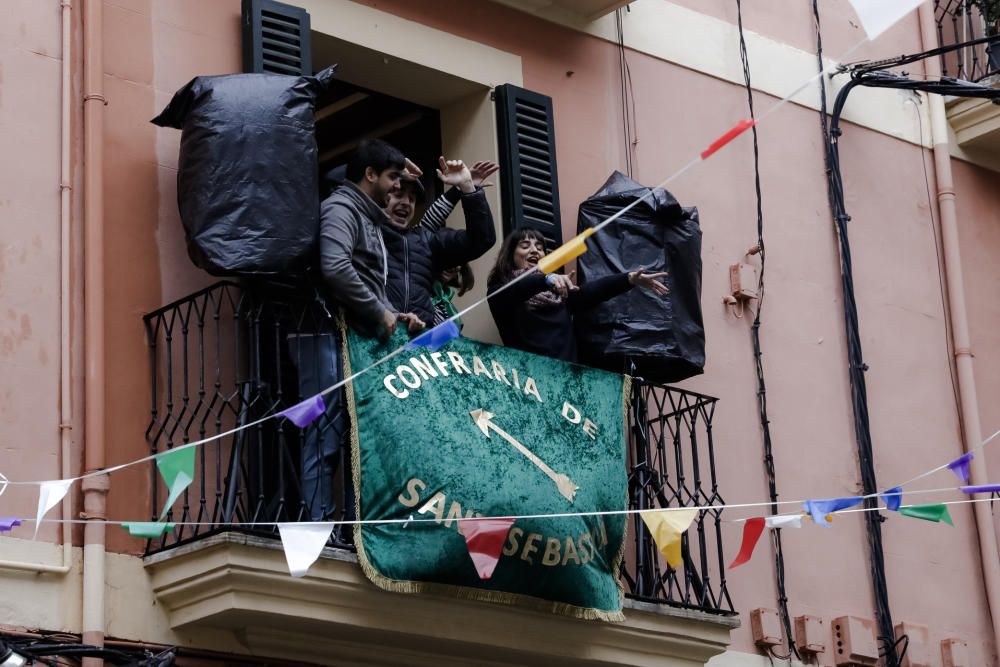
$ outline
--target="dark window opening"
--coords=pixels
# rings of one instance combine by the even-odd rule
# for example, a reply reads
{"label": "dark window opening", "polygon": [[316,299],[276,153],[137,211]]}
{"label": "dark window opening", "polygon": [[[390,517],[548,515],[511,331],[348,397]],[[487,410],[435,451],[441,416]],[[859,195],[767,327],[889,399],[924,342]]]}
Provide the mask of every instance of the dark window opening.
{"label": "dark window opening", "polygon": [[438,158],[442,153],[440,115],[438,110],[338,80],[325,95],[316,102],[316,132],[321,174],[347,162],[359,141],[366,138],[379,138],[397,147],[424,171],[423,183],[427,189],[427,202],[432,201],[441,191],[435,172]]}

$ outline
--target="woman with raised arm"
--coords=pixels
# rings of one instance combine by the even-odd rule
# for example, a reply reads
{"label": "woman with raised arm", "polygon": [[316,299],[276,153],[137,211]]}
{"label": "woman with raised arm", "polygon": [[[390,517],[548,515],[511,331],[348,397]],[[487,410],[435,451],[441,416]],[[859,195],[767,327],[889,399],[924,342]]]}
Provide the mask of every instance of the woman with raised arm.
{"label": "woman with raised arm", "polygon": [[[661,281],[667,273],[646,273],[640,270],[594,279],[579,287],[572,282],[572,275],[534,273],[515,283],[489,299],[490,309],[503,342],[506,346],[566,361],[576,361],[576,345],[572,315],[638,286],[662,297],[670,292]],[[503,242],[495,265],[488,278],[488,292],[492,293],[534,268],[545,255],[544,239],[539,231],[523,228],[513,231]]]}

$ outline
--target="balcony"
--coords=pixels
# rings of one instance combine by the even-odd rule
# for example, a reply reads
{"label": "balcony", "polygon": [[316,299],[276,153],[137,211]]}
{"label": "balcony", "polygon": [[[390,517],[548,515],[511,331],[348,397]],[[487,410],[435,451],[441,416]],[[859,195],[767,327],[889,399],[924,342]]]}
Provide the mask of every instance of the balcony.
{"label": "balcony", "polygon": [[[996,155],[1000,152],[1000,106],[988,100],[968,98],[956,98],[947,102],[947,116],[959,146],[974,153]],[[939,41],[942,46],[948,46],[983,38],[986,34],[986,23],[978,5],[970,0],[935,0],[935,12]],[[949,52],[940,57],[943,75],[987,85],[1000,85],[1000,43],[990,47],[996,54],[991,61],[987,43],[982,43]]]}
{"label": "balcony", "polygon": [[[684,565],[676,570],[665,565],[638,514],[629,518],[625,567],[622,576],[627,622],[620,624],[589,622],[498,605],[425,595],[383,593],[363,577],[348,533],[335,530],[321,558],[303,579],[290,578],[274,522],[308,520],[311,506],[305,501],[298,457],[300,443],[326,429],[336,417],[322,417],[304,430],[284,422],[268,421],[197,449],[196,480],[176,503],[168,520],[189,524],[147,544],[145,563],[159,602],[168,611],[171,627],[181,635],[204,628],[231,631],[254,653],[329,664],[487,664],[700,665],[729,645],[729,630],[739,625],[726,583],[721,530],[722,511],[703,512],[687,532],[682,549]],[[151,359],[151,420],[146,435],[152,454],[224,431],[302,400],[294,372],[303,360],[291,358],[288,341],[300,334],[333,333],[332,320],[317,295],[279,288],[221,282],[145,316]],[[718,401],[713,397],[635,381],[629,431],[627,471],[631,509],[722,503],[716,480],[712,419]],[[332,520],[343,519],[347,496],[341,471],[350,468],[343,457],[334,481],[334,507],[322,510]],[[149,515],[156,515],[166,495],[155,468],[150,466]]]}

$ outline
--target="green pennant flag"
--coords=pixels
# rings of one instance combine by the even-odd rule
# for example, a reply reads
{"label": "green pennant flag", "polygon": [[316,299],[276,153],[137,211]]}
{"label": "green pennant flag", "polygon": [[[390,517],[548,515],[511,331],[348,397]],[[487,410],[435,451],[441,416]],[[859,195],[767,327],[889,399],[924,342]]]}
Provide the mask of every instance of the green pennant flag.
{"label": "green pennant flag", "polygon": [[949,513],[946,505],[942,504],[926,504],[922,505],[903,506],[899,510],[900,514],[914,518],[935,522],[939,522],[943,521],[949,525],[954,525]]}
{"label": "green pennant flag", "polygon": [[132,537],[156,538],[161,536],[166,532],[171,532],[175,527],[175,523],[159,522],[123,522],[121,526],[127,530]]}
{"label": "green pennant flag", "polygon": [[[459,337],[438,350],[412,349],[346,385],[351,413],[354,475],[359,519],[415,519],[407,524],[356,525],[355,541],[364,573],[380,588],[400,592],[427,592],[512,604],[590,619],[623,620],[619,574],[624,551],[625,515],[519,519],[508,534],[492,578],[482,580],[469,557],[459,519],[465,518],[626,510],[625,418],[630,389],[627,377]],[[408,341],[400,331],[386,344],[349,332],[345,374],[365,368]]]}
{"label": "green pennant flag", "polygon": [[182,449],[170,450],[157,456],[156,461],[157,467],[163,479],[168,490],[168,497],[161,512],[160,518],[161,522],[171,507],[184,490],[194,481],[195,447],[187,447]]}

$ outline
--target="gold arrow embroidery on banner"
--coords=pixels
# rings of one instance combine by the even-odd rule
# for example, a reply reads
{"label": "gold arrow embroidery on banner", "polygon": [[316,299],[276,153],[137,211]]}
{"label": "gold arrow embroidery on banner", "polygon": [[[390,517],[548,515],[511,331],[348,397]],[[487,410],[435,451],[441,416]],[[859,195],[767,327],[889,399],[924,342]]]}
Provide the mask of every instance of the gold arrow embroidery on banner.
{"label": "gold arrow embroidery on banner", "polygon": [[576,492],[580,488],[570,480],[566,474],[557,473],[536,455],[509,434],[492,422],[494,414],[483,409],[476,409],[469,413],[477,426],[487,438],[491,437],[489,431],[493,430],[526,457],[555,483],[561,495],[572,503]]}

